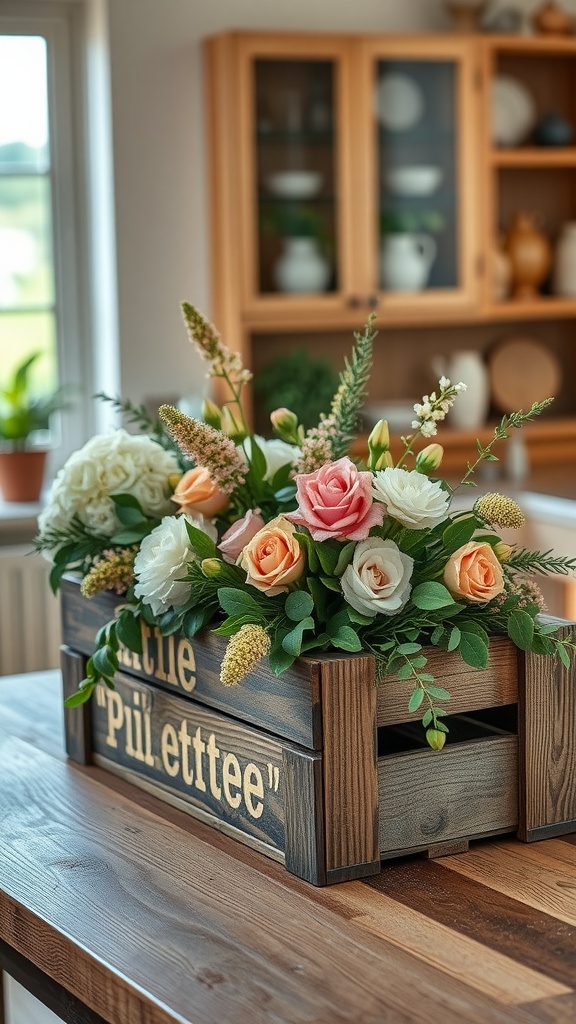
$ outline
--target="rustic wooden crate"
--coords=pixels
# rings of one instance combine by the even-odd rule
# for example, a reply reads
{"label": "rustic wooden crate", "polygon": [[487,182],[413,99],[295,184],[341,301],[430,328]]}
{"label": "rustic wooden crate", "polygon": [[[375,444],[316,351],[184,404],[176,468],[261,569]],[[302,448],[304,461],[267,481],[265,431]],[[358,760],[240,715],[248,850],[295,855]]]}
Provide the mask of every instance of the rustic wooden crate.
{"label": "rustic wooden crate", "polygon": [[[114,692],[99,685],[91,704],[65,711],[68,756],[81,763],[96,762],[279,860],[294,874],[320,885],[377,873],[383,858],[424,851],[433,856],[466,848],[470,839],[515,831],[525,842],[576,830],[575,674],[551,659],[521,654],[505,639],[493,639],[489,667],[484,671],[469,670],[457,655],[430,650],[430,665],[439,682],[451,692],[449,741],[441,753],[426,747],[417,715],[407,714],[409,684],[391,679],[376,687],[374,658],[361,655],[330,655],[299,659],[289,671],[276,678],[264,664],[238,687],[223,688],[218,675],[225,641],[208,632],[190,642],[179,634],[165,639],[145,626],[142,657],[123,650]],[[121,600],[108,593],[87,601],[80,594],[78,581],[68,578],[62,584],[64,694],[72,693],[82,679],[98,628],[110,619]],[[563,629],[574,631],[576,625],[563,622]]]}

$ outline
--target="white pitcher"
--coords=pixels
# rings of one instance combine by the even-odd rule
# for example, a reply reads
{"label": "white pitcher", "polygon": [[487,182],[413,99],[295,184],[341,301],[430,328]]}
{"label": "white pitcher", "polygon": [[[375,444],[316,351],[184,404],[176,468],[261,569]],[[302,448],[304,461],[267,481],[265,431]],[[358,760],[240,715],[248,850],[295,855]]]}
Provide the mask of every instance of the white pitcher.
{"label": "white pitcher", "polygon": [[438,376],[446,376],[454,385],[461,382],[467,385],[467,390],[458,395],[453,406],[448,414],[447,425],[459,429],[476,429],[482,426],[485,422],[488,411],[490,398],[489,378],[481,353],[474,350],[462,350],[454,352],[450,357],[438,355],[432,361],[433,369]]}
{"label": "white pitcher", "polygon": [[436,242],[430,235],[418,233],[400,233],[387,235],[382,240],[380,268],[382,286],[388,290],[402,292],[411,292],[423,290],[427,284],[431,267],[437,252]]}

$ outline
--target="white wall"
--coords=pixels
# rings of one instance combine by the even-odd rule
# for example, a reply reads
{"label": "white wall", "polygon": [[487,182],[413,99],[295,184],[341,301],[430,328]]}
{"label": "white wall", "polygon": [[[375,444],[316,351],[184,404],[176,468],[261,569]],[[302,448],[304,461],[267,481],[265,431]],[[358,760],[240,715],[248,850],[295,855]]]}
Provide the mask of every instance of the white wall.
{"label": "white wall", "polygon": [[[211,310],[208,275],[207,196],[205,172],[201,40],[209,34],[231,28],[393,32],[447,30],[450,24],[441,0],[293,0],[288,4],[273,0],[108,0],[111,55],[111,89],[112,101],[122,394],[138,400],[147,395],[199,394],[204,386],[204,371],[187,342],[180,318],[179,303],[186,298],[217,321],[217,310]],[[513,0],[514,5],[529,11],[540,5],[538,0]]]}

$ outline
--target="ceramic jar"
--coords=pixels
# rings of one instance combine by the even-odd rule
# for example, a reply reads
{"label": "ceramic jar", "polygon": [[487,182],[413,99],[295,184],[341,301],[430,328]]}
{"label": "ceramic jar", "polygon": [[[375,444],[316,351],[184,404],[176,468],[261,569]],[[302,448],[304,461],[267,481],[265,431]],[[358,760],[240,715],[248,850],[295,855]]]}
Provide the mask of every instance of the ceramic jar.
{"label": "ceramic jar", "polygon": [[274,280],[277,287],[280,291],[288,293],[317,293],[325,291],[329,283],[331,270],[328,262],[321,252],[316,239],[309,237],[290,237],[283,240],[283,251],[274,268]]}
{"label": "ceramic jar", "polygon": [[554,259],[553,287],[555,294],[569,297],[576,296],[576,220],[565,224],[562,229],[556,247]]}
{"label": "ceramic jar", "polygon": [[493,254],[492,295],[495,302],[503,301],[509,296],[512,278],[512,266],[510,258],[504,248],[504,238],[500,237],[495,246]]}
{"label": "ceramic jar", "polygon": [[488,413],[490,397],[489,377],[482,354],[475,350],[461,350],[453,353],[450,357],[436,356],[431,363],[436,374],[448,377],[453,384],[463,382],[468,390],[457,398],[449,413],[448,425],[457,429],[466,430],[476,429],[484,424]]}
{"label": "ceramic jar", "polygon": [[514,298],[528,299],[536,297],[540,286],[548,275],[552,262],[552,251],[549,241],[536,225],[532,216],[526,213],[518,213],[514,219],[505,241],[505,250],[510,258],[512,270],[512,293]]}
{"label": "ceramic jar", "polygon": [[562,7],[553,0],[548,0],[541,7],[536,10],[532,18],[532,23],[534,28],[539,34],[552,35],[566,35],[570,33],[572,28],[572,18]]}
{"label": "ceramic jar", "polygon": [[382,286],[387,290],[401,292],[413,292],[423,290],[427,284],[431,267],[436,255],[437,248],[434,239],[427,234],[399,233],[385,236],[382,241],[380,266]]}

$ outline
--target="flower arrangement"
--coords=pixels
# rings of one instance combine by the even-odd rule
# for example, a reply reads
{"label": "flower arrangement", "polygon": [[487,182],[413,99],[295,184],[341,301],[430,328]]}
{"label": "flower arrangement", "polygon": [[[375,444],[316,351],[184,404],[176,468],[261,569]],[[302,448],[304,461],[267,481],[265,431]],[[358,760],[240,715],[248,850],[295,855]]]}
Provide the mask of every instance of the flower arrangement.
{"label": "flower arrangement", "polygon": [[[475,670],[487,666],[490,635],[508,636],[519,648],[569,661],[572,644],[539,616],[543,601],[532,577],[537,573],[571,573],[576,561],[504,543],[496,528],[520,527],[524,520],[517,502],[500,494],[484,494],[467,510],[450,509],[455,489],[437,475],[444,452],[435,441],[416,452],[416,441],[431,438],[466,385],[441,378],[437,389],[414,407],[413,433],[402,439],[402,456],[393,463],[387,423],[380,420],[369,436],[366,462],[357,464],[348,454],[366,392],[375,334],[373,314],[356,338],[329,411],[307,432],[292,411],[278,408],[270,415],[275,438],[270,441],[249,432],[241,396],[252,375],[199,312],[187,302],[181,307],[190,338],[209,365],[209,375],[226,383],[231,397],[220,406],[207,399],[199,421],[170,406],[161,406],[157,423],[127,403],[109,399],[141,429],[140,435],[121,430],[91,439],[60,471],[40,520],[36,545],[53,559],[51,585],[57,591],[63,574],[73,569],[82,576],[82,592],[88,597],[108,588],[126,596],[115,618],[101,630],[84,680],[67,705],[86,702],[99,681],[113,689],[120,644],[142,653],[140,618],[166,635],[179,631],[189,638],[205,627],[229,639],[220,670],[223,685],[238,685],[264,656],[278,676],[302,654],[336,651],[373,653],[380,680],[393,673],[406,682],[409,712],[421,711],[428,745],[441,750],[448,730],[442,705],[451,696],[427,670],[426,646],[457,652]],[[493,444],[541,413],[553,399],[503,417],[487,446],[477,442],[477,455],[458,486],[473,486],[472,476],[479,462],[495,460]]]}

